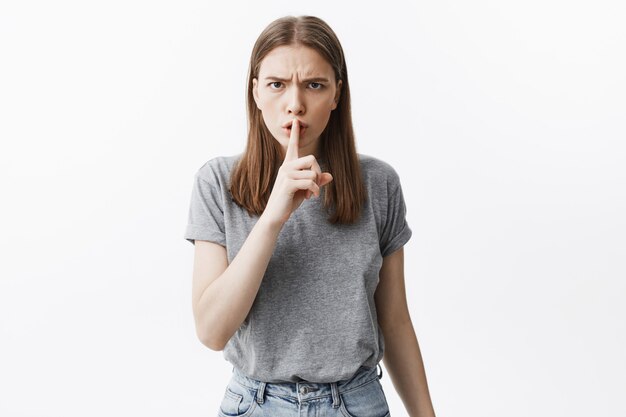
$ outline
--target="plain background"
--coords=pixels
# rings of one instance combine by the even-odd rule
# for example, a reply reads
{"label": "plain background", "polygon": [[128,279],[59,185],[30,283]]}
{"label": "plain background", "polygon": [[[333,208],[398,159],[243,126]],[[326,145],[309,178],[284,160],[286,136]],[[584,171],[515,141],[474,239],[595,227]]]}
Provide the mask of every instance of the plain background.
{"label": "plain background", "polygon": [[[268,2],[146,1],[134,0],[94,2],[3,1],[0,6],[0,184],[2,192],[0,286],[0,416],[214,416],[232,368],[219,353],[204,347],[196,338],[190,304],[193,246],[183,239],[193,175],[210,157],[239,153],[245,145],[245,84],[249,55],[256,37],[269,22],[283,15],[313,14],[325,19],[338,34],[347,57],[358,151],[388,161],[401,175],[413,237],[405,247],[407,290],[412,318],[424,358],[431,394],[438,417],[624,416],[626,384],[626,154],[625,7],[621,1],[435,1],[364,3],[272,1]],[[394,417],[407,415],[386,371],[382,381]]]}

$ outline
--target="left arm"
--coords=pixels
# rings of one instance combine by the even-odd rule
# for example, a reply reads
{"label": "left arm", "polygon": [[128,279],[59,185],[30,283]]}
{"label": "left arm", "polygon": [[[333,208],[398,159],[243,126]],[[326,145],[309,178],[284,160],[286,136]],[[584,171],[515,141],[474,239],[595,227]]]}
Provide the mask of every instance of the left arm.
{"label": "left arm", "polygon": [[402,401],[410,417],[435,417],[434,411],[429,392],[423,363],[419,346],[408,310],[405,290],[404,275],[404,257],[403,248],[400,249],[385,257],[380,272],[380,280],[375,293],[375,299],[379,324],[384,335],[385,347],[383,361],[394,386]]}

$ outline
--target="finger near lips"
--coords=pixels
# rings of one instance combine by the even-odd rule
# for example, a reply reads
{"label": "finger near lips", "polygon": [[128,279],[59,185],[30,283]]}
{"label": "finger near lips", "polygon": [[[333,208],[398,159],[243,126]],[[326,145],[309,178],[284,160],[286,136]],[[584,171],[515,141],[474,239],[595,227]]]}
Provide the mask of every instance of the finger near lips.
{"label": "finger near lips", "polygon": [[[313,155],[308,155],[305,157],[299,157],[299,142],[301,129],[300,124],[295,117],[292,121],[289,139],[285,156],[285,161],[298,161],[293,168],[303,171],[311,171],[315,174],[315,178],[311,178],[314,182],[314,187],[319,193],[319,184],[322,176],[321,167]],[[306,189],[305,198],[307,199],[317,194],[310,189]],[[303,184],[299,181],[303,176],[297,175],[294,179],[301,184]],[[304,176],[308,178],[310,176]]]}
{"label": "finger near lips", "polygon": [[293,160],[298,159],[299,133],[299,125],[297,119],[293,119],[291,131],[289,140],[286,152],[285,160]]}
{"label": "finger near lips", "polygon": [[300,137],[302,137],[306,131],[308,127],[308,126],[304,125],[299,119],[295,118],[288,123],[289,124],[283,125],[282,130],[287,133],[286,134],[288,138],[290,136],[293,129],[293,125],[297,122],[298,126],[298,132]]}

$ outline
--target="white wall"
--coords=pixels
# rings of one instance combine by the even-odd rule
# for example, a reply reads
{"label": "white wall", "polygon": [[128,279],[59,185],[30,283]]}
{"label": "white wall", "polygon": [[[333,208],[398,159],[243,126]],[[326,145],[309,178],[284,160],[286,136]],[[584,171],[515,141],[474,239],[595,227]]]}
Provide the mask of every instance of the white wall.
{"label": "white wall", "polygon": [[[386,2],[375,5],[330,1],[307,2],[269,1],[254,2],[146,1],[134,0],[93,2],[4,1],[0,6],[0,211],[0,416],[214,416],[232,369],[219,352],[210,351],[196,339],[190,305],[193,246],[183,239],[193,174],[210,157],[241,152],[245,143],[245,80],[250,51],[258,34],[272,20],[285,14],[314,14],[326,20],[340,36],[347,57],[359,151],[389,161],[401,175],[413,237],[405,248],[408,297],[437,416],[626,416],[626,323],[626,153],[625,6],[620,1],[476,1]],[[407,415],[386,371],[382,381],[394,417]]]}

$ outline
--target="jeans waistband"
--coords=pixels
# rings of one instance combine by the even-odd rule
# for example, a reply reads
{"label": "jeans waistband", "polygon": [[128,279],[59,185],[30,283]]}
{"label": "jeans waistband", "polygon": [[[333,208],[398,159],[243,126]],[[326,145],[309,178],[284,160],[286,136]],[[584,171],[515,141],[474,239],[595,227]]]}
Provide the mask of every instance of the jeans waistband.
{"label": "jeans waistband", "polygon": [[289,397],[303,401],[327,396],[331,396],[335,397],[339,392],[346,392],[356,388],[374,380],[382,378],[382,367],[379,375],[376,371],[377,367],[369,368],[361,366],[351,378],[344,380],[328,383],[316,383],[304,381],[300,382],[291,382],[269,383],[250,378],[244,374],[237,368],[233,368],[232,379],[238,383],[251,389],[262,391],[261,397],[265,393],[270,393],[276,396]]}

